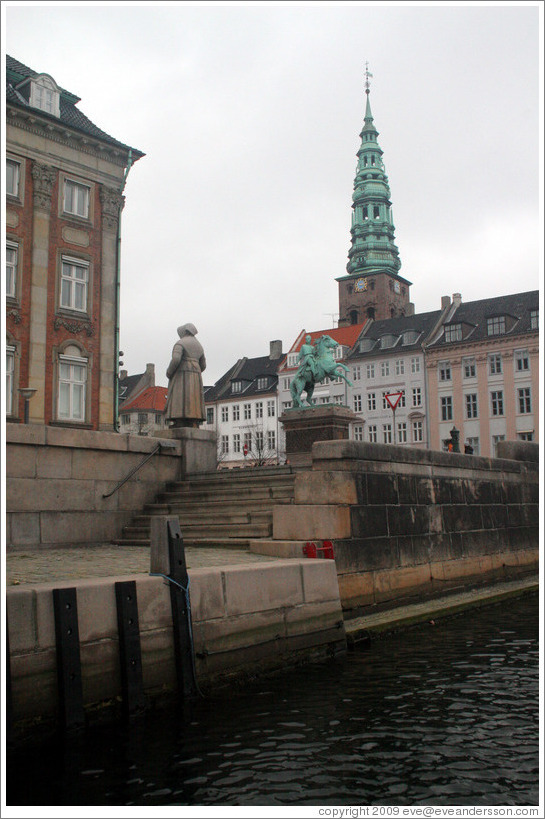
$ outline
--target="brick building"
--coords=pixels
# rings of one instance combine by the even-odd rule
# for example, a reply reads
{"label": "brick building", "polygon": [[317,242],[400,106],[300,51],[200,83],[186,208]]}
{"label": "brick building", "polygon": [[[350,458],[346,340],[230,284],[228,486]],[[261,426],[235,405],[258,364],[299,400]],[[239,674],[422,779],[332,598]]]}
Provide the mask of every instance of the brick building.
{"label": "brick building", "polygon": [[28,405],[30,422],[97,430],[115,430],[117,418],[118,316],[120,217],[124,202],[123,189],[131,165],[145,154],[114,139],[91,122],[77,107],[80,98],[60,87],[50,75],[37,72],[8,56],[6,75],[6,413],[7,421],[22,422],[25,408],[20,388],[30,388],[35,391]]}

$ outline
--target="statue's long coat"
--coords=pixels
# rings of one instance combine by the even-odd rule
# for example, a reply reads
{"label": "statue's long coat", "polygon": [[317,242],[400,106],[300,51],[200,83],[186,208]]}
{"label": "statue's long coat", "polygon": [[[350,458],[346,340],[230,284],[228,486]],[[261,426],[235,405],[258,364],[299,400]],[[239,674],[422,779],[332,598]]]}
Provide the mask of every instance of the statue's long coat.
{"label": "statue's long coat", "polygon": [[169,380],[167,400],[165,413],[167,420],[182,419],[202,421],[206,418],[201,372],[206,368],[206,361],[203,348],[199,341],[192,335],[186,335],[174,344],[172,358],[166,373]]}

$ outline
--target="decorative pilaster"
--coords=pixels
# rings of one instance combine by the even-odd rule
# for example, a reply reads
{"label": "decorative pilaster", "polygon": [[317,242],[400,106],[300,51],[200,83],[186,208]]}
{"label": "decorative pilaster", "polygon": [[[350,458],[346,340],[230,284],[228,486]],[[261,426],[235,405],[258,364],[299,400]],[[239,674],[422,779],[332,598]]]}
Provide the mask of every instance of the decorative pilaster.
{"label": "decorative pilaster", "polygon": [[53,188],[57,176],[57,172],[53,167],[35,162],[32,165],[34,208],[49,212],[51,208],[51,200]]}
{"label": "decorative pilaster", "polygon": [[118,191],[114,189],[106,187],[103,184],[100,188],[100,198],[102,210],[102,229],[113,232],[117,231],[120,215],[125,203],[125,197]]}

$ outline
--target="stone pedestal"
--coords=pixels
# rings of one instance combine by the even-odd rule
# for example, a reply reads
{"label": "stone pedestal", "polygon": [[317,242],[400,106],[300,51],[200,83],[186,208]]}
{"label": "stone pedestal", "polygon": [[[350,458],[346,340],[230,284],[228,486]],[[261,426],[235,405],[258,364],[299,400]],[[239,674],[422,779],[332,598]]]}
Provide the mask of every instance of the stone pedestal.
{"label": "stone pedestal", "polygon": [[311,455],[312,445],[317,441],[348,440],[350,424],[361,419],[347,407],[332,404],[313,407],[298,408],[286,410],[279,419],[284,426],[286,442],[286,458],[292,466],[311,466],[312,462]]}
{"label": "stone pedestal", "polygon": [[217,468],[217,433],[197,428],[179,427],[161,431],[160,437],[174,439],[181,442],[181,477],[196,473],[214,472]]}

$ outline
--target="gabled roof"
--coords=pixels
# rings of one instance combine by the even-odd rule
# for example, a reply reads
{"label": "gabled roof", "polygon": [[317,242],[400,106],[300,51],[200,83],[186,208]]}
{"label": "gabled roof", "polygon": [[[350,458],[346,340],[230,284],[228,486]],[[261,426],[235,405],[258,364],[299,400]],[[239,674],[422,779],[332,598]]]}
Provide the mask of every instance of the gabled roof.
{"label": "gabled roof", "polygon": [[[493,339],[498,340],[522,334],[531,333],[538,334],[539,330],[531,327],[531,320],[530,311],[539,310],[539,290],[520,293],[469,302],[461,302],[446,324],[452,325],[461,324],[472,327],[471,332],[460,342],[445,341],[444,332],[428,347],[435,349],[442,346],[446,348],[469,341],[473,342]],[[492,336],[488,335],[487,319],[506,316],[506,332],[501,334]]]}
{"label": "gabled roof", "polygon": [[120,412],[127,412],[137,410],[145,411],[162,412],[165,410],[168,391],[166,387],[155,386],[147,388],[132,400],[126,403],[120,408]]}
{"label": "gabled roof", "polygon": [[86,134],[121,150],[126,153],[131,150],[134,162],[144,156],[144,153],[123,143],[112,137],[97,126],[82,113],[75,105],[81,99],[72,93],[60,88],[60,118],[41,109],[32,108],[22,92],[28,80],[40,76],[42,72],[37,72],[7,55],[6,60],[6,102],[17,107],[34,111],[38,111],[41,116],[56,122],[61,122],[66,126]]}

